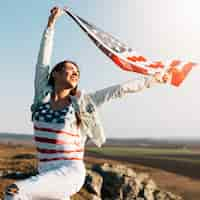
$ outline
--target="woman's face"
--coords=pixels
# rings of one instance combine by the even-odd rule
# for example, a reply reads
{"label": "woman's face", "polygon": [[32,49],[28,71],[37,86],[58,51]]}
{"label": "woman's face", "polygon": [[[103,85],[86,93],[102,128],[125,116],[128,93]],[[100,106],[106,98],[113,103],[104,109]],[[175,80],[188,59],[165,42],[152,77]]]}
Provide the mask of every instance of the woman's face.
{"label": "woman's face", "polygon": [[55,72],[54,75],[55,85],[59,84],[60,86],[64,86],[68,88],[68,89],[72,89],[76,87],[78,83],[80,75],[79,68],[78,70],[77,66],[72,63],[68,62],[70,63],[65,63],[64,66],[61,71]]}

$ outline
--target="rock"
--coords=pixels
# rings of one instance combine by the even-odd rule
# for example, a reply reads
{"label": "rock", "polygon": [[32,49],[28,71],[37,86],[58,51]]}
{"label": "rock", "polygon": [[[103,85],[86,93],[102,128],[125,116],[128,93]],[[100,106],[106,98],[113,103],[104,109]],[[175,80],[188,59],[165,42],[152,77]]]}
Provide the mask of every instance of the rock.
{"label": "rock", "polygon": [[145,173],[140,173],[139,175],[138,173],[136,177],[138,180],[139,181],[142,183],[149,179],[149,174]]}
{"label": "rock", "polygon": [[20,155],[16,155],[12,158],[15,159],[35,159],[37,156],[34,154],[18,154]]}
{"label": "rock", "polygon": [[155,183],[151,178],[150,180],[148,180],[144,186],[144,196],[146,200],[154,200],[155,199],[154,196],[154,192],[157,188],[156,184]]}
{"label": "rock", "polygon": [[17,180],[29,178],[30,176],[34,176],[38,174],[38,172],[36,168],[34,166],[30,165],[29,165],[26,170],[16,171],[17,170],[13,170],[7,169],[9,170],[2,171],[1,175],[3,175],[0,177],[4,178],[13,179]]}
{"label": "rock", "polygon": [[156,191],[154,192],[155,200],[184,200],[179,196],[175,195],[170,192],[160,191]]}
{"label": "rock", "polygon": [[120,176],[125,176],[123,175],[130,177],[136,177],[136,175],[135,171],[130,168],[129,168],[124,165],[114,165],[106,163],[100,166],[101,165],[94,165],[92,169],[95,171],[99,172],[100,174],[104,174],[104,172],[111,172],[115,173]]}
{"label": "rock", "polygon": [[136,174],[136,172],[130,168],[129,168],[124,165],[113,165],[106,163],[102,165],[93,165],[89,171],[88,169],[86,181],[84,187],[91,195],[89,199],[92,200],[183,200],[182,198],[169,192],[161,191],[147,173],[142,173]]}
{"label": "rock", "polygon": [[7,171],[3,176],[3,178],[16,179],[17,180],[29,178],[31,175],[29,174],[18,171],[14,171],[16,172],[7,173]]}
{"label": "rock", "polygon": [[124,177],[122,188],[123,194],[123,199],[132,199],[137,197],[142,187],[141,181],[140,183],[137,179],[131,178],[130,180],[130,177]]}
{"label": "rock", "polygon": [[87,190],[89,192],[96,195],[97,196],[101,197],[101,191],[103,180],[103,178],[97,173],[90,170],[87,170],[87,173],[85,182],[85,186],[84,186]]}
{"label": "rock", "polygon": [[[171,193],[171,192],[162,191],[150,177],[148,173],[137,173],[130,168],[124,165],[112,164],[112,165],[106,163],[102,165],[93,165],[90,170],[87,170],[86,178],[84,186],[78,194],[76,194],[80,196],[78,198],[74,197],[73,200],[119,200],[183,200],[181,197]],[[0,175],[3,178],[18,179],[22,179],[38,174],[37,169],[32,165],[27,166],[25,171],[15,171],[7,169],[6,171],[0,171]]]}

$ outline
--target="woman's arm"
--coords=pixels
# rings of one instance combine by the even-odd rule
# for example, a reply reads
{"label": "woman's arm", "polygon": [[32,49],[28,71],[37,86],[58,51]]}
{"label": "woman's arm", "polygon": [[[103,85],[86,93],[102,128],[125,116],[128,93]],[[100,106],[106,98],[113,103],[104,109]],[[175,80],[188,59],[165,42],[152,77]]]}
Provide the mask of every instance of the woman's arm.
{"label": "woman's arm", "polygon": [[93,93],[89,93],[88,95],[90,96],[97,107],[99,107],[103,104],[110,101],[110,100],[120,98],[125,96],[130,93],[133,93],[138,92],[146,88],[149,88],[156,83],[166,83],[170,77],[167,76],[169,75],[166,75],[162,77],[160,73],[156,73],[154,76],[150,77],[145,77],[138,79],[131,80],[121,84],[112,86],[101,90],[99,90]]}
{"label": "woman's arm", "polygon": [[48,92],[48,80],[50,63],[52,52],[53,42],[54,32],[54,28],[56,21],[61,14],[62,14],[62,10],[59,8],[53,8],[49,17],[47,26],[43,34],[41,41],[40,48],[37,61],[36,68],[34,86],[34,101],[33,105],[36,105],[42,101],[47,94]]}

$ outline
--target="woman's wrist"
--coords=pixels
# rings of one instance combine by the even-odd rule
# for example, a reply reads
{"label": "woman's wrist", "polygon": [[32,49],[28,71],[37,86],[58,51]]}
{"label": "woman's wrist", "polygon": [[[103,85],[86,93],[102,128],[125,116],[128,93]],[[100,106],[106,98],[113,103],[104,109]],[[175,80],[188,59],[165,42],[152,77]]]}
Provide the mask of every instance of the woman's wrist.
{"label": "woman's wrist", "polygon": [[50,28],[54,28],[56,21],[56,19],[54,18],[51,17],[53,16],[50,16],[48,22],[47,27]]}

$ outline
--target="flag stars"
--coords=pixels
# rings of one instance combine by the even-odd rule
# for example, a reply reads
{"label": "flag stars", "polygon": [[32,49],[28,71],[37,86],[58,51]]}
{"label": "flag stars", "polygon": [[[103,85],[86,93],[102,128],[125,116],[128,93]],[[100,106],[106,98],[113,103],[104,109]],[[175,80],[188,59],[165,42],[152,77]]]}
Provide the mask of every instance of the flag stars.
{"label": "flag stars", "polygon": [[65,123],[66,120],[74,120],[74,113],[72,105],[71,105],[68,107],[61,110],[57,111],[52,110],[49,104],[49,103],[45,104],[44,104],[39,107],[38,112],[37,110],[34,114],[34,119],[37,121],[39,121],[51,123]]}

